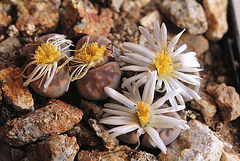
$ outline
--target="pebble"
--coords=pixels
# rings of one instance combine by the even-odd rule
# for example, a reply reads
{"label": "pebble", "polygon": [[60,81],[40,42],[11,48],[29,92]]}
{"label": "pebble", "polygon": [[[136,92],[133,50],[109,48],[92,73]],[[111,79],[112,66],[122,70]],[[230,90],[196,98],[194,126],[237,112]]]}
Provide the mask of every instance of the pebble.
{"label": "pebble", "polygon": [[98,120],[92,119],[90,118],[88,121],[89,125],[93,128],[96,133],[96,134],[103,142],[106,148],[110,150],[114,150],[119,144],[119,142],[116,138],[110,139],[112,140],[107,141],[107,139],[110,134],[107,131],[109,130],[102,124],[100,124],[96,121]]}
{"label": "pebble", "polygon": [[10,67],[2,70],[0,70],[0,81],[2,84],[1,90],[2,89],[4,96],[4,97],[7,103],[12,105],[18,112],[25,113],[29,112],[34,110],[34,102],[32,96],[32,95],[28,89],[28,88],[23,86],[23,81],[21,76],[19,76],[21,73],[22,72],[20,68],[14,68]]}
{"label": "pebble", "polygon": [[101,141],[96,135],[95,131],[94,131],[82,121],[70,130],[68,132],[68,136],[75,136],[77,138],[78,144],[81,148],[87,148],[91,147],[95,148],[99,148],[101,149],[102,147],[105,148],[102,142]]}
{"label": "pebble", "polygon": [[211,96],[206,93],[202,91],[199,91],[198,95],[199,94],[201,98],[200,100],[192,100],[191,103],[191,107],[200,111],[206,123],[211,127],[215,122],[213,119],[213,118],[217,111],[217,106],[214,100],[215,99],[211,97]]}
{"label": "pebble", "polygon": [[228,28],[227,16],[228,0],[203,0],[203,4],[205,11],[207,19],[208,25],[208,29],[206,33],[206,36],[208,39],[216,41],[221,39],[226,32],[227,32]]}
{"label": "pebble", "polygon": [[11,145],[18,146],[26,145],[27,144],[32,143],[49,135],[54,134],[58,134],[63,133],[71,129],[75,125],[81,121],[83,114],[81,110],[76,107],[70,105],[59,100],[53,99],[46,106],[27,114],[7,122],[0,130],[0,138]]}
{"label": "pebble", "polygon": [[149,13],[145,16],[140,19],[139,21],[141,25],[149,29],[153,30],[153,27],[156,21],[159,20],[157,21],[162,22],[162,18],[163,19],[158,10],[155,10]]}
{"label": "pebble", "polygon": [[208,27],[207,25],[208,25],[207,21],[203,7],[199,3],[194,0],[180,0],[176,1],[172,0],[162,0],[164,1],[159,1],[159,6],[162,13],[167,17],[178,27],[183,29],[187,29],[188,32],[193,35],[196,35],[205,33]]}
{"label": "pebble", "polygon": [[216,161],[220,160],[222,154],[223,148],[223,142],[218,139],[211,130],[207,126],[196,120],[192,120],[188,122],[188,124],[190,126],[190,130],[186,130],[181,132],[178,138],[171,144],[167,148],[167,153],[165,156],[162,152],[158,156],[158,160],[165,161],[176,160],[187,161],[191,160],[192,161],[200,161],[204,160],[209,161]]}
{"label": "pebble", "polygon": [[222,157],[221,155],[220,161],[239,161],[240,160],[238,156],[234,154],[228,153],[223,150]]}
{"label": "pebble", "polygon": [[129,148],[129,147],[121,145],[122,146],[118,146],[115,150],[111,151],[103,151],[91,150],[93,151],[82,150],[78,153],[78,157],[77,161],[79,161],[86,160],[86,161],[90,160],[94,161],[92,160],[113,161],[124,161],[128,160],[135,161],[157,161],[157,158],[153,155],[144,151],[137,151]]}
{"label": "pebble", "polygon": [[27,36],[31,36],[36,34],[40,34],[55,30],[58,24],[59,18],[58,8],[55,2],[49,1],[44,2],[44,1],[19,1],[16,3],[18,14],[18,18],[16,23],[16,27],[18,31],[20,31],[23,35]]}
{"label": "pebble", "polygon": [[75,36],[81,34],[99,35],[107,37],[110,31],[113,22],[111,13],[106,14],[105,12],[112,12],[108,9],[102,9],[100,14],[98,11],[89,0],[86,4],[84,0],[80,0],[78,1],[69,1],[64,11],[62,9],[61,16],[61,23],[64,28],[65,33],[70,36]]}
{"label": "pebble", "polygon": [[36,144],[34,144],[29,147],[28,158],[29,160],[40,161],[51,161],[49,160],[55,161],[59,160],[63,161],[74,161],[74,159],[77,154],[79,149],[79,145],[77,143],[76,137],[69,137],[65,134],[61,135],[54,135],[50,136],[45,140]]}
{"label": "pebble", "polygon": [[[9,53],[15,50],[15,49],[20,47],[21,45],[21,44],[17,37],[10,37],[6,39],[0,43],[0,53],[8,55]],[[3,57],[2,54],[1,57]]]}
{"label": "pebble", "polygon": [[236,91],[234,87],[230,86],[226,86],[225,82],[221,84],[214,84],[216,85],[208,84],[208,85],[206,89],[208,93],[209,93],[214,97],[217,104],[220,110],[222,117],[223,118],[225,123],[229,122],[236,119],[240,116],[240,99],[239,95]]}

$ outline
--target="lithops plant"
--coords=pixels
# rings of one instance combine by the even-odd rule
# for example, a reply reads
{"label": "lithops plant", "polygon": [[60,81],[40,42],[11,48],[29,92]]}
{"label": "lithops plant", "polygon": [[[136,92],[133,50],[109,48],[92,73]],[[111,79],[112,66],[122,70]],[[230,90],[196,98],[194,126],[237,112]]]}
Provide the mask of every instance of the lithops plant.
{"label": "lithops plant", "polygon": [[187,101],[194,99],[200,100],[200,97],[197,93],[200,86],[200,75],[197,73],[203,69],[199,69],[200,65],[197,60],[195,52],[189,52],[183,53],[187,48],[187,44],[184,44],[177,49],[174,48],[182,34],[184,30],[175,36],[171,41],[167,41],[167,29],[164,23],[162,23],[161,28],[159,22],[157,21],[154,26],[154,32],[153,30],[154,39],[151,35],[145,28],[140,26],[139,29],[142,34],[145,38],[147,40],[148,46],[143,46],[129,42],[123,43],[123,48],[129,51],[120,56],[120,60],[121,59],[129,64],[121,68],[121,70],[138,72],[139,73],[125,80],[122,84],[122,88],[135,81],[137,81],[135,88],[142,85],[146,82],[146,78],[148,74],[148,70],[153,71],[157,71],[157,81],[155,90],[162,93],[166,92],[170,92],[178,88],[182,89],[181,93],[174,97],[169,100],[172,106],[176,106],[179,104],[184,105],[186,100]]}
{"label": "lithops plant", "polygon": [[67,39],[64,35],[56,34],[49,34],[41,37],[31,44],[27,45],[22,51],[24,54],[28,55],[29,63],[24,67],[22,75],[26,79],[23,85],[26,86],[30,85],[37,93],[43,96],[53,98],[59,97],[64,94],[64,92],[68,89],[69,73],[67,67],[61,68],[59,71],[58,69],[65,59],[66,55],[70,56],[70,52],[69,47],[72,46],[72,41]]}
{"label": "lithops plant", "polygon": [[104,87],[106,86],[110,87],[114,89],[119,85],[121,75],[118,63],[114,61],[115,57],[113,56],[114,52],[108,48],[111,41],[105,37],[93,35],[91,36],[85,36],[78,41],[76,45],[75,51],[75,55],[73,57],[69,58],[70,64],[71,73],[70,77],[72,82],[76,80],[78,90],[81,96],[89,100],[99,100],[103,99],[107,97],[104,91]]}
{"label": "lithops plant", "polygon": [[[141,97],[139,88],[134,89],[134,83],[126,86],[128,91],[123,91],[123,95],[113,89],[108,87],[104,88],[107,95],[120,103],[108,103],[104,104],[105,108],[102,110],[106,112],[100,122],[101,123],[115,126],[109,130],[110,136],[109,134],[108,140],[119,136],[119,139],[126,139],[122,141],[133,144],[138,142],[140,145],[140,135],[144,135],[142,140],[142,144],[148,147],[158,147],[165,155],[167,150],[166,145],[172,142],[178,136],[181,129],[188,129],[187,121],[183,120],[179,117],[176,112],[184,109],[186,105],[178,105],[174,107],[170,107],[163,103],[177,95],[181,92],[181,87],[175,90],[167,93],[162,97],[155,101],[154,100],[154,96],[157,77],[157,71],[149,72]],[[170,135],[164,133],[166,132],[170,132]]]}

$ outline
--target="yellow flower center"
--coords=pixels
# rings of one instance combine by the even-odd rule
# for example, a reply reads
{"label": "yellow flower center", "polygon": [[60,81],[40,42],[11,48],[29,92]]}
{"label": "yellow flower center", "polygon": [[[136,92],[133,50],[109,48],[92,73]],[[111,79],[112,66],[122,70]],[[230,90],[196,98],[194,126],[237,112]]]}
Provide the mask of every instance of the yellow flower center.
{"label": "yellow flower center", "polygon": [[167,53],[167,51],[166,50],[162,50],[160,53],[159,50],[156,54],[156,56],[153,60],[153,62],[155,65],[157,69],[158,75],[159,76],[163,77],[172,71],[173,67],[171,59],[171,55]]}
{"label": "yellow flower center", "polygon": [[60,53],[60,52],[57,47],[50,43],[46,42],[45,44],[45,42],[43,43],[39,46],[38,47],[36,51],[35,50],[35,54],[34,56],[35,60],[39,65],[39,63],[44,64],[50,64],[54,62],[55,60],[56,62],[56,58],[59,57]]}
{"label": "yellow flower center", "polygon": [[86,63],[88,63],[92,61],[98,61],[102,56],[103,58],[104,53],[106,49],[106,47],[102,45],[100,49],[98,46],[98,44],[99,43],[95,42],[94,43],[86,45],[84,48],[79,49],[76,53],[75,58],[77,58],[77,59]]}
{"label": "yellow flower center", "polygon": [[143,124],[147,123],[150,116],[150,105],[146,103],[142,102],[138,102],[136,107],[139,109],[136,111],[141,124]]}

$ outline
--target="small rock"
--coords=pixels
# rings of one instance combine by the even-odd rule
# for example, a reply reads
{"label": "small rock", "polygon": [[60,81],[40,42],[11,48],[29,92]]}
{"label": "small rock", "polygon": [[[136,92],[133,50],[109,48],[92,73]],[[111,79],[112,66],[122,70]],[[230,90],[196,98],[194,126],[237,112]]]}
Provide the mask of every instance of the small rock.
{"label": "small rock", "polygon": [[161,152],[158,156],[158,160],[165,161],[175,160],[188,161],[188,160],[195,161],[205,160],[208,161],[217,161],[220,159],[223,149],[223,144],[206,125],[204,125],[198,121],[196,120],[192,120],[188,122],[188,124],[190,126],[190,130],[182,131],[177,139],[167,147],[167,154],[165,155]]}
{"label": "small rock", "polygon": [[158,10],[155,10],[149,13],[145,16],[140,19],[139,21],[141,25],[149,29],[153,30],[154,23],[158,20],[160,22],[162,22],[163,19]]}
{"label": "small rock", "polygon": [[7,122],[0,130],[0,135],[3,140],[7,142],[11,145],[20,146],[34,142],[37,140],[47,136],[54,133],[59,134],[67,131],[71,129],[75,125],[80,122],[83,114],[81,110],[75,107],[65,103],[59,100],[52,99],[49,104],[44,107],[22,116]]}
{"label": "small rock", "polygon": [[222,157],[221,155],[220,161],[239,161],[240,159],[238,156],[230,153],[228,153],[223,150]]}
{"label": "small rock", "polygon": [[37,144],[30,146],[28,156],[29,160],[40,161],[48,161],[52,160],[70,161],[74,161],[74,159],[79,149],[76,138],[74,137],[69,137],[65,134],[63,135],[54,135],[50,136],[45,140]]}
{"label": "small rock", "polygon": [[25,35],[27,35],[31,36],[35,34],[40,34],[55,30],[58,24],[59,16],[58,9],[57,5],[53,2],[49,1],[45,1],[37,0],[35,1],[18,1],[17,4],[18,18],[16,24],[16,28]]}
{"label": "small rock", "polygon": [[228,0],[203,0],[203,6],[204,6],[208,24],[208,29],[206,33],[207,38],[211,40],[220,40],[227,31],[228,29],[227,14]]}
{"label": "small rock", "polygon": [[214,123],[213,118],[217,111],[217,107],[215,102],[213,98],[209,95],[206,93],[202,91],[199,91],[198,95],[199,94],[201,98],[201,100],[192,100],[191,103],[191,107],[200,111],[201,112],[206,123],[211,127],[215,122]]}
{"label": "small rock", "polygon": [[171,20],[174,24],[180,28],[185,29],[187,29],[189,33],[195,35],[202,34],[206,31],[208,26],[204,10],[202,6],[194,0],[177,0],[179,1],[171,0],[162,0],[164,1],[159,1],[159,5],[161,12]]}
{"label": "small rock", "polygon": [[211,82],[207,84],[206,90],[210,95],[214,96],[216,88],[218,87],[218,84],[214,82]]}
{"label": "small rock", "polygon": [[19,31],[17,29],[15,25],[10,25],[7,30],[6,33],[7,31],[8,36],[12,37],[17,36],[19,35]]}
{"label": "small rock", "polygon": [[9,24],[10,24],[12,19],[11,20],[11,16],[7,13],[9,12],[11,8],[11,4],[7,3],[0,2],[0,21],[1,19],[0,24],[0,34],[4,33],[4,31]]}
{"label": "small rock", "polygon": [[[193,51],[197,53],[197,55],[195,56],[199,57],[209,49],[209,45],[208,41],[204,36],[200,35],[192,35],[187,32],[184,32],[180,38],[177,44],[176,43],[175,49],[179,48],[179,47],[185,43],[187,44],[187,49],[183,52],[188,52]],[[168,32],[169,39],[171,39],[178,33],[174,32],[174,28],[172,31],[171,28],[167,28],[169,29]]]}
{"label": "small rock", "polygon": [[0,43],[0,53],[5,54],[7,54],[11,52],[22,45],[20,43],[18,39],[19,38],[14,37],[10,37]]}
{"label": "small rock", "polygon": [[125,0],[112,0],[111,5],[115,10],[117,12],[119,12],[122,5],[124,1]]}
{"label": "small rock", "polygon": [[89,151],[83,150],[78,153],[78,161],[98,160],[105,161],[110,161],[108,160],[114,161],[112,160],[121,161],[132,160],[132,161],[136,160],[141,161],[157,161],[157,158],[153,155],[149,153],[143,151],[139,151],[133,150],[126,146],[120,145],[122,146],[118,146],[114,151],[105,151],[101,152],[97,151]]}
{"label": "small rock", "polygon": [[9,67],[11,68],[4,69],[0,71],[0,81],[2,84],[2,90],[7,103],[12,105],[18,112],[26,113],[34,110],[34,102],[32,96],[32,95],[28,89],[28,88],[23,86],[23,81],[21,76],[19,76],[21,73],[22,72],[20,68],[14,68],[16,69]]}
{"label": "small rock", "polygon": [[225,123],[234,120],[240,116],[240,101],[239,94],[236,92],[234,87],[230,86],[226,86],[226,85],[227,84],[223,83],[217,86],[210,90],[210,85],[207,86],[207,91],[210,92],[211,95],[213,95],[217,104],[218,105]]}
{"label": "small rock", "polygon": [[81,109],[83,110],[84,114],[84,118],[93,118],[97,120],[100,120],[103,114],[102,109],[101,107],[93,103],[83,99],[81,101]]}
{"label": "small rock", "polygon": [[151,0],[136,0],[138,1],[134,0],[124,0],[123,5],[122,3],[122,7],[123,11],[128,12],[128,14],[130,14],[133,18],[138,19],[140,15],[140,9],[146,6]]}
{"label": "small rock", "polygon": [[75,126],[75,127],[68,131],[68,135],[71,136],[75,136],[77,139],[78,143],[81,148],[92,147],[97,147],[99,149],[103,144],[99,138],[97,136],[95,132],[88,127],[81,121],[80,123]]}
{"label": "small rock", "polygon": [[107,132],[108,130],[104,125],[100,124],[94,119],[89,118],[91,119],[88,120],[90,126],[95,130],[97,136],[102,140],[104,144],[107,149],[112,150],[116,148],[119,144],[119,142],[116,138],[110,139],[112,140],[107,141],[107,138],[110,134]]}
{"label": "small rock", "polygon": [[81,34],[100,35],[107,37],[109,33],[112,26],[113,21],[111,17],[113,15],[110,13],[106,14],[105,12],[112,12],[108,9],[103,9],[99,16],[98,14],[98,10],[94,7],[90,1],[86,1],[86,3],[82,0],[72,0],[71,2],[70,0],[65,10],[61,10],[62,20],[61,18],[61,23],[64,28],[67,35],[73,36]]}
{"label": "small rock", "polygon": [[217,77],[217,83],[222,84],[220,83],[225,83],[226,85],[227,81],[227,76],[226,76],[221,75]]}

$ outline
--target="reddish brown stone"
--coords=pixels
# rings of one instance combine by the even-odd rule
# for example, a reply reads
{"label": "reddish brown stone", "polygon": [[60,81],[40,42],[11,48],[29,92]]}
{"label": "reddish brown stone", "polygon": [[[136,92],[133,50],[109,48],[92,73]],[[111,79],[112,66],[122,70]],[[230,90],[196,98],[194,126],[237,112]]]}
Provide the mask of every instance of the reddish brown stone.
{"label": "reddish brown stone", "polygon": [[215,115],[217,111],[217,107],[215,102],[213,98],[209,95],[206,93],[202,91],[199,91],[198,95],[199,94],[201,98],[200,100],[192,100],[191,103],[191,107],[200,111],[201,112],[204,119],[206,123],[210,126],[214,125],[216,122],[214,115]]}
{"label": "reddish brown stone", "polygon": [[32,95],[29,91],[28,88],[23,86],[23,82],[22,79],[24,79],[20,76],[21,72],[21,69],[19,68],[14,68],[16,69],[9,67],[11,68],[4,69],[0,71],[0,82],[2,82],[2,90],[7,103],[12,105],[17,111],[25,113],[26,112],[28,112],[34,110],[34,104],[33,100]]}
{"label": "reddish brown stone", "polygon": [[113,20],[111,18],[112,15],[110,10],[102,10],[102,13],[99,15],[97,10],[92,4],[90,1],[86,1],[81,0],[77,1],[69,1],[69,2],[65,10],[62,14],[63,17],[61,22],[66,31],[68,35],[72,36],[80,34],[87,34],[94,35],[94,34],[98,35],[102,35],[107,37],[110,31],[112,24]]}
{"label": "reddish brown stone", "polygon": [[109,160],[114,161],[112,160],[121,161],[131,160],[148,161],[157,161],[157,158],[153,155],[149,153],[142,151],[138,151],[128,148],[130,147],[124,146],[120,146],[115,149],[116,150],[110,151],[106,151],[100,152],[96,150],[94,151],[87,151],[83,150],[78,153],[78,161],[90,161],[88,160],[94,161],[101,160],[105,161]]}
{"label": "reddish brown stone", "polygon": [[235,88],[230,86],[226,86],[226,84],[222,83],[223,84],[213,86],[209,85],[208,84],[207,91],[213,95],[217,104],[218,105],[221,112],[221,114],[224,120],[224,122],[228,122],[234,120],[240,116],[240,100],[239,95],[235,90]]}
{"label": "reddish brown stone", "polygon": [[21,146],[30,143],[54,133],[59,134],[71,129],[75,125],[80,122],[83,114],[81,110],[75,107],[65,103],[59,100],[52,99],[49,104],[42,108],[7,122],[1,129],[1,138],[5,141],[12,145],[17,146]]}
{"label": "reddish brown stone", "polygon": [[102,109],[101,107],[93,103],[83,99],[81,101],[81,109],[82,109],[84,113],[84,117],[89,118],[94,118],[98,120],[100,120],[100,118],[101,118],[103,114]]}
{"label": "reddish brown stone", "polygon": [[3,3],[1,0],[0,5],[0,21],[1,19],[0,24],[0,34],[3,33],[4,33],[4,31],[6,28],[11,22],[11,16],[8,14],[11,8],[11,4],[7,1],[6,3]]}
{"label": "reddish brown stone", "polygon": [[104,144],[107,149],[112,150],[116,148],[119,144],[119,141],[115,138],[112,139],[107,141],[107,139],[110,134],[108,133],[108,129],[103,125],[98,123],[95,119],[91,119],[91,117],[88,121],[90,125],[95,131],[97,136],[102,140]]}
{"label": "reddish brown stone", "polygon": [[102,149],[106,148],[103,145],[103,144],[99,138],[97,136],[95,132],[86,125],[85,125],[83,121],[80,122],[80,123],[75,126],[75,127],[68,131],[68,135],[71,136],[75,136],[77,139],[79,146],[84,148],[88,147],[94,147],[99,149],[103,148]]}
{"label": "reddish brown stone", "polygon": [[73,161],[79,149],[79,146],[75,137],[69,137],[65,134],[63,135],[54,135],[50,136],[45,140],[35,145],[30,146],[28,156],[29,160],[40,161],[60,160],[69,161]]}
{"label": "reddish brown stone", "polygon": [[50,1],[43,0],[29,1],[25,0],[23,1],[18,1],[17,5],[18,13],[18,18],[16,24],[16,28],[24,34],[28,35],[32,35],[36,33],[38,34],[45,33],[48,31],[52,31],[56,29],[58,23],[59,17],[58,9],[57,5]]}

